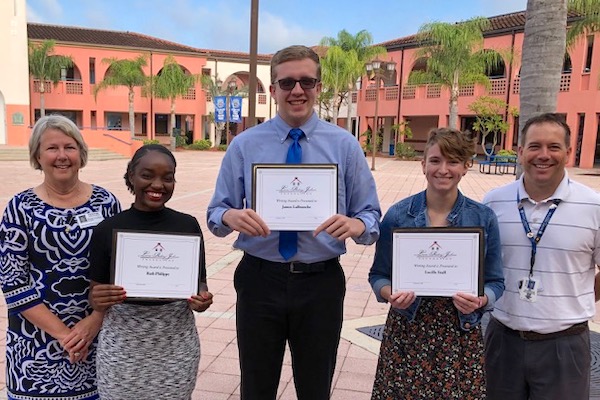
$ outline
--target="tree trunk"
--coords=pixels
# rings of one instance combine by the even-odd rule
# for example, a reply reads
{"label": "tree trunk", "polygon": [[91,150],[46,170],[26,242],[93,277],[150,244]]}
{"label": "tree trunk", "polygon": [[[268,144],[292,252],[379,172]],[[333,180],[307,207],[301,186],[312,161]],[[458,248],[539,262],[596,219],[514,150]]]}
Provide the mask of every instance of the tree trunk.
{"label": "tree trunk", "polygon": [[[520,76],[519,145],[521,142],[522,130],[527,120],[536,115],[556,111],[557,97],[560,87],[561,75],[565,52],[566,40],[567,0],[528,0],[522,52],[522,64]],[[517,176],[521,176],[519,170]]]}
{"label": "tree trunk", "polygon": [[223,128],[217,128],[216,130],[215,141],[213,147],[217,147],[221,144]]}
{"label": "tree trunk", "polygon": [[171,150],[175,152],[176,146],[176,139],[175,134],[176,124],[175,103],[175,98],[171,98],[171,104],[170,113],[171,111],[170,119],[171,131],[170,138],[170,142]]}
{"label": "tree trunk", "polygon": [[211,146],[214,147],[216,146],[216,138],[215,133],[216,127],[216,123],[214,123],[214,128],[212,125],[211,128],[209,131],[209,136],[208,138],[211,143]]}
{"label": "tree trunk", "polygon": [[40,80],[40,116],[43,117],[45,116],[45,89],[44,85]]}
{"label": "tree trunk", "polygon": [[338,103],[338,97],[339,97],[338,93],[339,93],[337,89],[334,89],[334,92],[332,100],[332,120],[331,122],[335,125],[337,125],[337,121],[339,110],[340,103]]}
{"label": "tree trunk", "polygon": [[346,130],[349,132],[354,134],[354,136],[358,139],[358,133],[355,134],[352,132],[352,120],[351,122],[352,114],[352,92],[350,91],[348,92],[347,105],[347,111]]}
{"label": "tree trunk", "polygon": [[133,88],[129,88],[128,98],[129,104],[129,120],[130,134],[132,139],[136,138],[135,137],[135,124],[134,103],[134,92]]}
{"label": "tree trunk", "polygon": [[449,113],[449,128],[459,129],[458,122],[458,107],[459,85],[458,79],[459,77],[459,72],[455,71],[454,75],[453,84],[450,90]]}

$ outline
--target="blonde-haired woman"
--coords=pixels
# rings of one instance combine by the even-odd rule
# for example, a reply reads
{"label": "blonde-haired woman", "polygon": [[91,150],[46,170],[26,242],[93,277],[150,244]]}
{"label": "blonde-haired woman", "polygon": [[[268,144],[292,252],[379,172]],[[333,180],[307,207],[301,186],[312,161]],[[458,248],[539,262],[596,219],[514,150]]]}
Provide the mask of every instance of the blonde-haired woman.
{"label": "blonde-haired woman", "polygon": [[101,326],[101,319],[92,311],[88,299],[89,245],[93,227],[104,219],[119,212],[121,207],[114,195],[101,187],[79,180],[79,170],[87,164],[88,149],[78,128],[72,121],[60,114],[43,117],[35,124],[29,143],[30,162],[34,168],[43,172],[43,182],[14,196],[7,205],[0,226],[0,279],[8,310],[8,326],[6,346],[8,399],[60,399],[79,400],[98,399],[95,368],[95,338]]}

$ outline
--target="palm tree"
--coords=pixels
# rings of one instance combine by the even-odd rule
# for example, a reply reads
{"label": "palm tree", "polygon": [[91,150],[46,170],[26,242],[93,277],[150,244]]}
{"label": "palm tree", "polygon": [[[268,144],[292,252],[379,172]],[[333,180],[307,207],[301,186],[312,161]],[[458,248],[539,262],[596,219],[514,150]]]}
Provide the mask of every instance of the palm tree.
{"label": "palm tree", "polygon": [[[203,88],[210,96],[214,104],[215,97],[225,95],[220,86],[217,82],[221,82],[220,81],[215,73],[214,79],[208,75],[203,75],[201,78],[201,83]],[[213,136],[213,132],[210,133],[211,137],[209,138],[212,144],[212,147],[217,147],[221,142],[222,133],[225,128],[225,122],[215,122],[216,133],[216,137]],[[211,118],[214,122],[214,113]]]}
{"label": "palm tree", "polygon": [[[332,50],[335,52],[331,56],[331,60],[325,61],[329,54],[329,49],[326,56],[323,60],[328,66],[322,65],[323,73],[323,82],[326,87],[330,85],[338,88],[338,95],[333,97],[334,102],[339,101],[337,107],[333,107],[334,110],[338,110],[342,100],[345,99],[347,103],[347,112],[346,129],[351,132],[351,125],[352,103],[350,95],[354,88],[357,81],[364,73],[366,63],[379,56],[384,56],[387,52],[385,48],[381,46],[372,46],[373,40],[371,33],[363,29],[354,35],[345,30],[342,30],[338,33],[337,38],[325,37],[320,42],[321,46],[338,47],[342,52],[347,53],[345,57],[340,56],[339,50]],[[337,111],[334,111],[336,115],[333,122],[337,124]],[[340,73],[336,75],[335,68],[340,68]],[[334,68],[333,72],[330,68]]]}
{"label": "palm tree", "polygon": [[420,85],[427,84],[437,84],[450,90],[449,111],[449,127],[458,128],[458,107],[459,87],[477,83],[487,86],[491,85],[485,72],[500,63],[502,58],[498,52],[483,49],[483,31],[491,26],[487,18],[476,18],[457,24],[436,22],[424,24],[419,30],[417,37],[421,47],[417,51],[415,55],[416,59],[425,58],[427,63],[426,71],[412,71],[409,76],[408,83]]}
{"label": "palm tree", "polygon": [[46,82],[50,81],[55,85],[61,80],[61,71],[65,69],[73,66],[74,62],[70,56],[58,55],[53,54],[55,43],[53,40],[47,40],[41,43],[35,44],[29,41],[29,72],[32,77],[39,80],[40,106],[40,113],[42,117],[45,116],[45,102]]}
{"label": "palm tree", "polygon": [[134,94],[134,87],[145,87],[149,79],[144,74],[143,69],[147,64],[147,55],[140,55],[134,59],[126,59],[106,58],[102,60],[102,63],[110,65],[103,80],[94,87],[94,97],[101,91],[109,87],[124,86],[128,88],[129,116],[129,122],[131,138],[134,138],[135,134]]}
{"label": "palm tree", "polygon": [[186,74],[181,66],[177,62],[173,56],[169,55],[164,61],[163,68],[156,77],[152,77],[151,84],[151,90],[154,97],[162,99],[170,99],[170,111],[171,115],[170,120],[171,144],[171,149],[174,150],[176,146],[176,139],[174,133],[174,129],[176,125],[176,116],[175,112],[176,106],[175,102],[176,98],[187,94],[189,90],[200,79],[198,75],[194,75]]}
{"label": "palm tree", "polygon": [[[219,76],[215,74],[214,78],[208,75],[202,75],[201,82],[203,88],[210,96],[214,103],[216,97],[221,96],[236,96],[247,97],[249,88],[246,86],[239,88],[237,86],[228,91],[223,88],[223,82],[217,77]],[[212,140],[211,140],[213,147],[217,147],[221,144],[222,134],[229,122],[215,122],[216,132],[216,137]],[[214,122],[214,114],[212,119]]]}
{"label": "palm tree", "polygon": [[[337,125],[338,114],[342,103],[349,93],[351,89],[352,82],[355,82],[355,78],[356,74],[362,72],[364,64],[359,61],[355,50],[351,50],[346,53],[340,46],[333,46],[328,48],[325,57],[321,59],[322,73],[322,81],[327,91],[331,91],[331,100],[332,122]],[[351,101],[347,104],[351,105]]]}
{"label": "palm tree", "polygon": [[571,46],[580,38],[585,34],[592,34],[600,31],[600,0],[568,0],[568,10],[579,14],[579,18],[575,19],[570,25],[566,36],[567,46]]}
{"label": "palm tree", "polygon": [[[522,52],[522,62],[520,80],[519,137],[527,120],[536,115],[548,112],[555,112],[556,108],[566,44],[567,0],[528,0]],[[521,175],[519,169],[517,176]],[[521,136],[518,141],[521,143]]]}

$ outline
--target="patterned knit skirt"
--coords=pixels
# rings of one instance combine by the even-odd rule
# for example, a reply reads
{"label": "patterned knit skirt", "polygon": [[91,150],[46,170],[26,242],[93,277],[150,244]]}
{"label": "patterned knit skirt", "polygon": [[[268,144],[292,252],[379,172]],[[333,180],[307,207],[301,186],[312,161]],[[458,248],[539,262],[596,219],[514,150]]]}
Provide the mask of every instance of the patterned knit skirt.
{"label": "patterned knit skirt", "polygon": [[99,336],[96,360],[98,391],[102,400],[128,400],[153,399],[189,400],[195,386],[200,356],[200,345],[193,313],[185,301],[177,301],[168,304],[153,306],[122,304],[111,307],[106,313]]}
{"label": "patterned knit skirt", "polygon": [[457,312],[450,298],[422,298],[415,321],[411,322],[390,308],[382,341],[372,396],[372,400],[401,400],[420,399],[427,400],[460,399],[479,400],[485,398],[485,381],[483,352],[484,348],[481,325],[468,332],[460,330]]}

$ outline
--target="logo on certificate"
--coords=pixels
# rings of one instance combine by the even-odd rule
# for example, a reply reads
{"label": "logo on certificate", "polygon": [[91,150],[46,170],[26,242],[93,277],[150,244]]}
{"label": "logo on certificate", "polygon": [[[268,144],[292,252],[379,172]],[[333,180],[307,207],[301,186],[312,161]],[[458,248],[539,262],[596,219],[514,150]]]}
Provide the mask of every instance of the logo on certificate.
{"label": "logo on certificate", "polygon": [[453,251],[444,250],[437,240],[434,240],[426,249],[422,249],[418,251],[415,255],[418,259],[431,260],[451,260],[457,256]]}
{"label": "logo on certificate", "polygon": [[309,185],[305,185],[302,181],[298,176],[294,176],[292,180],[287,184],[282,185],[280,188],[275,190],[280,194],[285,195],[312,195],[316,190],[315,188]]}
{"label": "logo on certificate", "polygon": [[171,261],[180,258],[176,254],[167,251],[167,249],[160,242],[156,242],[156,244],[152,248],[148,250],[144,250],[138,257],[145,260],[160,261]]}

